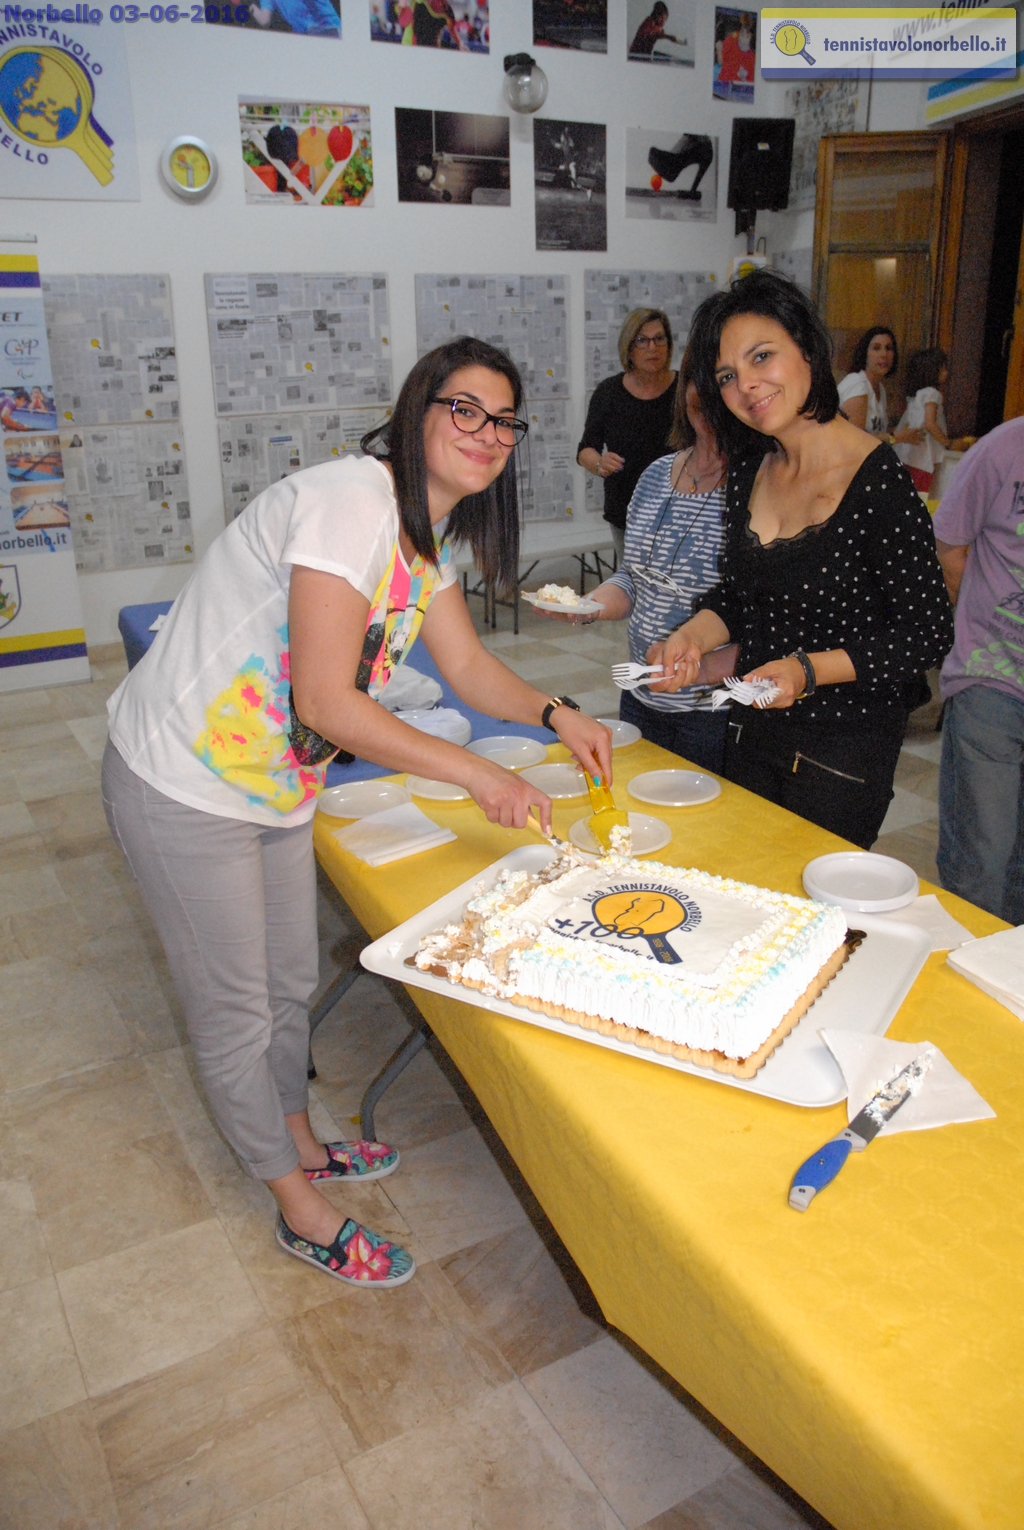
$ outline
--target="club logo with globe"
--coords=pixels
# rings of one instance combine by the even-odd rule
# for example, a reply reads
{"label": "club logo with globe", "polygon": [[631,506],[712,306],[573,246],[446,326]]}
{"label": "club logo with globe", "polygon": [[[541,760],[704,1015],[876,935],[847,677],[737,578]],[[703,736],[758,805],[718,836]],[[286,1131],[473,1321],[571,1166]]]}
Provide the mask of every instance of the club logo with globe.
{"label": "club logo with globe", "polygon": [[13,48],[0,63],[0,114],[14,133],[37,150],[64,148],[74,151],[102,186],[113,181],[112,141],[92,114],[94,95],[91,77],[73,55],[56,46]]}

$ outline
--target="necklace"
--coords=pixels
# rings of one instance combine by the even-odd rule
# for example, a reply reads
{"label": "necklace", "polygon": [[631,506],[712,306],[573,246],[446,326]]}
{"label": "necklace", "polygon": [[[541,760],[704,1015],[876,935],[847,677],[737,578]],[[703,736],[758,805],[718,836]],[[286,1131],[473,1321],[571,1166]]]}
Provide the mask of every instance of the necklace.
{"label": "necklace", "polygon": [[[695,449],[691,448],[680,468],[680,481],[684,469],[692,481],[688,492],[692,495],[698,493],[698,487],[702,480],[715,474],[715,479],[711,492],[718,486],[725,474],[725,469],[720,459],[716,459],[712,466],[696,474],[690,465]],[[681,482],[676,488],[676,492],[683,492]]]}

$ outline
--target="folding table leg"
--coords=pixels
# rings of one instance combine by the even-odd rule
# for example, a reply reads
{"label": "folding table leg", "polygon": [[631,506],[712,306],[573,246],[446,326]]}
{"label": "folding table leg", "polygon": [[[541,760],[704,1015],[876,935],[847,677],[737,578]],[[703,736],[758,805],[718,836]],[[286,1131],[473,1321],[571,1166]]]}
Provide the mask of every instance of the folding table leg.
{"label": "folding table leg", "polygon": [[427,1042],[430,1032],[426,1022],[421,1020],[418,1026],[402,1044],[368,1087],[362,1099],[360,1111],[360,1130],[362,1139],[366,1141],[376,1141],[374,1118],[375,1108],[386,1091],[397,1079]]}
{"label": "folding table leg", "polygon": [[308,1079],[313,1080],[317,1075],[312,1053],[311,1044],[313,1033],[327,1016],[364,970],[358,963],[352,969],[339,973],[329,986],[309,1015],[310,1045],[307,1072]]}

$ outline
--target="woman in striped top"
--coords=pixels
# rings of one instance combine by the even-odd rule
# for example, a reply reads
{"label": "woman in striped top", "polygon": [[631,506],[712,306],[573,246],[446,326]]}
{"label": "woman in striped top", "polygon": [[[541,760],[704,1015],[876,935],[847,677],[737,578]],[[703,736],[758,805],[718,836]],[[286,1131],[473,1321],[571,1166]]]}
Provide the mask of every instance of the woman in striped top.
{"label": "woman in striped top", "polygon": [[[690,375],[688,356],[683,356],[669,441],[674,450],[653,462],[641,475],[628,506],[623,564],[591,597],[603,605],[600,615],[578,621],[628,619],[630,659],[641,664],[660,663],[665,638],[692,615],[693,601],[718,581],[718,560],[724,533],[726,463],[700,411],[697,392]],[[697,684],[671,693],[655,693],[644,684],[622,695],[619,717],[638,726],[645,738],[686,758],[701,768],[717,772],[722,770],[728,709],[711,712],[711,687]]]}

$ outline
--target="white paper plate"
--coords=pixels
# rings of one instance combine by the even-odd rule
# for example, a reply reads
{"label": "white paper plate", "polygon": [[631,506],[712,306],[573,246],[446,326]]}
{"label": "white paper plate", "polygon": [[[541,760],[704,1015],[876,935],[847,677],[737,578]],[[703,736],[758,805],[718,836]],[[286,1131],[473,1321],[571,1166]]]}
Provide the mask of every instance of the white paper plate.
{"label": "white paper plate", "polygon": [[869,852],[850,851],[834,853],[815,858],[805,867],[802,875],[803,885],[809,897],[853,912],[879,914],[897,910],[912,902],[918,896],[919,880],[911,868],[894,858]]}
{"label": "white paper plate", "polygon": [[471,800],[470,793],[463,788],[453,783],[438,781],[416,775],[407,775],[406,788],[415,796],[436,801],[454,801]]}
{"label": "white paper plate", "polygon": [[546,748],[540,742],[524,736],[508,735],[496,735],[475,740],[466,745],[468,751],[509,769],[518,769],[546,762]]}
{"label": "white paper plate", "polygon": [[409,792],[401,785],[385,780],[369,780],[339,785],[325,790],[318,799],[317,810],[331,817],[355,819],[377,812],[407,804],[410,800]]}
{"label": "white paper plate", "polygon": [[[632,855],[639,856],[651,853],[662,848],[670,842],[672,835],[668,826],[661,820],[645,814],[629,812],[628,816],[632,839]],[[569,830],[569,839],[579,849],[592,854],[601,853],[601,849],[588,827],[588,817],[576,821]]]}
{"label": "white paper plate", "polygon": [[538,599],[535,593],[521,592],[522,598],[536,608],[545,611],[575,615],[591,615],[604,609],[603,605],[594,601],[588,597],[581,597],[579,601],[571,605]]}
{"label": "white paper plate", "polygon": [[522,778],[528,781],[552,799],[564,799],[581,797],[587,794],[586,776],[573,764],[563,761],[562,763],[547,763],[531,767],[522,771]]}
{"label": "white paper plate", "polygon": [[721,794],[721,786],[718,780],[708,774],[682,769],[666,769],[642,773],[633,778],[627,785],[628,794],[639,800],[664,807],[681,807],[698,805],[712,801]]}
{"label": "white paper plate", "polygon": [[616,718],[603,717],[596,719],[612,731],[612,751],[634,744],[642,738],[641,730],[635,724]]}

